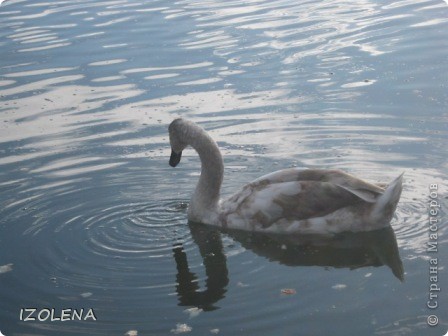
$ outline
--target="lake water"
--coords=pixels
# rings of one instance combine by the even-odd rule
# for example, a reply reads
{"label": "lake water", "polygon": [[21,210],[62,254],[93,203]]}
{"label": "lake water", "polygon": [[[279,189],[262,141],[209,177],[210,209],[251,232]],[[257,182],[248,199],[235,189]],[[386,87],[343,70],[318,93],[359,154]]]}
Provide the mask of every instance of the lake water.
{"label": "lake water", "polygon": [[[448,328],[447,235],[448,79],[448,5],[440,0],[418,1],[359,1],[209,0],[151,1],[111,0],[47,1],[5,0],[0,6],[0,331],[5,335],[334,335],[444,335]],[[169,148],[166,125],[181,115],[201,124],[217,140],[225,159],[224,196],[263,174],[286,167],[340,168],[373,182],[388,182],[405,171],[403,194],[390,230],[361,234],[343,234],[329,240],[313,237],[291,238],[227,232],[187,222],[186,206],[198,177],[200,161],[192,150],[185,151],[183,161],[175,170],[168,166]],[[46,315],[60,316],[64,308],[66,313],[92,310],[95,317],[83,320],[53,321]],[[34,322],[26,318],[31,307],[36,309]],[[430,200],[436,205],[437,213],[430,214]],[[428,243],[437,244],[437,251],[428,250]]]}

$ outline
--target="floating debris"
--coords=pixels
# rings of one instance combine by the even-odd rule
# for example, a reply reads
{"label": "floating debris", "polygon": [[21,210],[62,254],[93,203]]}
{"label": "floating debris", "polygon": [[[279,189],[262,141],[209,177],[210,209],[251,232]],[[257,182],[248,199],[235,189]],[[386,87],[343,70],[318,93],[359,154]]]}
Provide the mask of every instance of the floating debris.
{"label": "floating debris", "polygon": [[195,307],[191,308],[189,308],[184,310],[184,313],[190,314],[189,315],[190,318],[194,318],[198,316],[202,311],[203,313],[203,309]]}
{"label": "floating debris", "polygon": [[337,284],[331,287],[336,290],[341,290],[346,288],[348,286],[344,284]]}
{"label": "floating debris", "polygon": [[80,294],[82,296],[80,297],[87,298],[93,295],[91,292],[87,292]]}
{"label": "floating debris", "polygon": [[0,274],[5,273],[12,271],[12,268],[13,264],[11,263],[9,264],[5,264],[7,265],[0,266]]}
{"label": "floating debris", "polygon": [[129,330],[129,331],[125,333],[125,335],[130,336],[136,336],[138,335],[138,331],[136,330]]}
{"label": "floating debris", "polygon": [[175,334],[186,333],[191,331],[192,329],[191,327],[186,324],[177,324],[176,327],[176,329],[171,329],[171,332]]}
{"label": "floating debris", "polygon": [[239,281],[236,285],[239,287],[248,287],[249,285],[244,283],[240,281],[240,283]]}
{"label": "floating debris", "polygon": [[296,290],[294,289],[288,289],[286,288],[281,290],[281,294],[286,295],[292,295],[296,294]]}
{"label": "floating debris", "polygon": [[373,273],[369,273],[365,274],[365,276],[366,278],[371,276],[372,274]]}
{"label": "floating debris", "polygon": [[212,329],[209,331],[213,334],[217,334],[221,331],[217,328],[213,329]]}

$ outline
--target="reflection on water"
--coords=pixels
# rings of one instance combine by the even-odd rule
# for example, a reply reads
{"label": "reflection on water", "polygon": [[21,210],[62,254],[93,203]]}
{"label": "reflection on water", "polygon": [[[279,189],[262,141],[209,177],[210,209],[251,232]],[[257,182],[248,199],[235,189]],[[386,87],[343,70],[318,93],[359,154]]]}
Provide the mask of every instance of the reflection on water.
{"label": "reflection on water", "polygon": [[258,234],[249,234],[241,231],[229,233],[230,236],[234,238],[246,248],[261,256],[265,257],[271,261],[275,261],[288,266],[315,266],[356,269],[361,267],[380,266],[384,265],[390,267],[393,273],[400,281],[404,281],[404,274],[402,262],[400,258],[396,239],[392,228],[387,228],[370,232],[339,234],[331,237],[307,236],[291,236],[287,237]]}
{"label": "reflection on water", "polygon": [[219,300],[223,298],[226,292],[226,287],[229,283],[227,266],[222,243],[218,230],[209,228],[205,229],[196,225],[192,224],[190,230],[194,241],[198,246],[205,270],[206,277],[207,277],[205,290],[200,291],[197,276],[189,270],[187,256],[183,249],[182,244],[176,244],[173,248],[173,252],[176,263],[177,271],[176,281],[177,283],[176,289],[179,299],[179,305],[186,306],[193,306],[208,311],[216,309],[215,305]]}
{"label": "reflection on water", "polygon": [[[313,236],[291,236],[267,234],[237,230],[225,230],[226,234],[239,243],[246,249],[275,262],[292,267],[301,266],[314,266],[356,269],[364,267],[371,267],[388,266],[400,281],[404,281],[404,272],[395,235],[392,228],[388,227],[380,230],[358,233],[344,233],[329,237]],[[230,277],[227,267],[227,262],[219,229],[201,224],[189,223],[190,229],[194,242],[198,245],[206,275],[205,290],[200,290],[197,276],[189,270],[187,256],[183,249],[182,244],[178,243],[173,247],[173,254],[177,265],[176,288],[179,299],[179,305],[196,307],[208,311],[216,309],[216,303],[225,296]]]}
{"label": "reflection on water", "polygon": [[[448,8],[443,1],[394,1],[387,4],[369,1],[214,1],[181,0],[176,2],[136,0],[76,1],[6,0],[0,6],[0,330],[6,335],[119,335],[135,329],[140,334],[171,335],[177,324],[191,327],[190,335],[205,335],[214,330],[224,334],[324,334],[401,335],[440,335],[447,322],[441,318],[439,327],[428,329],[424,305],[427,299],[428,184],[439,184],[440,218],[446,218],[447,96],[446,92]],[[404,189],[392,226],[394,231],[363,235],[340,235],[331,240],[305,239],[283,241],[274,236],[226,232],[186,224],[185,201],[189,199],[196,181],[199,162],[193,152],[185,152],[184,170],[172,172],[166,164],[169,151],[166,127],[177,116],[187,117],[209,129],[225,155],[224,197],[265,173],[287,167],[340,168],[373,182],[386,182],[405,171]],[[95,324],[73,322],[28,324],[17,319],[21,307],[94,308],[98,319]],[[446,226],[439,226],[440,274],[448,257]],[[178,305],[203,308],[203,314],[189,318]],[[280,288],[294,288],[298,295],[278,296]],[[407,278],[404,284],[390,276],[390,269],[397,278]]]}

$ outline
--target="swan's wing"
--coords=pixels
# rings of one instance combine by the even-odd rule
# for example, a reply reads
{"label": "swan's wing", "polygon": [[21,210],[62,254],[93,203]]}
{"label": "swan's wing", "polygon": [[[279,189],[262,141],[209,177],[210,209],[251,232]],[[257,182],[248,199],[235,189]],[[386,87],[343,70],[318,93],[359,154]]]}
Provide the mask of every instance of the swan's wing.
{"label": "swan's wing", "polygon": [[307,181],[326,182],[334,184],[357,196],[367,202],[373,203],[384,191],[384,189],[380,187],[362,180],[344,172],[339,170],[315,169],[310,169],[290,168],[288,169],[280,170],[263,176],[252,182],[255,185],[264,185],[297,181]]}
{"label": "swan's wing", "polygon": [[344,207],[355,205],[363,202],[362,198],[346,189],[332,183],[312,181],[293,181],[291,182],[285,182],[266,184],[250,184],[245,187],[238,193],[228,199],[225,206],[228,211],[228,215],[234,214],[240,218],[246,218],[251,226],[261,226],[265,229],[281,219],[304,220],[316,217],[322,217]]}

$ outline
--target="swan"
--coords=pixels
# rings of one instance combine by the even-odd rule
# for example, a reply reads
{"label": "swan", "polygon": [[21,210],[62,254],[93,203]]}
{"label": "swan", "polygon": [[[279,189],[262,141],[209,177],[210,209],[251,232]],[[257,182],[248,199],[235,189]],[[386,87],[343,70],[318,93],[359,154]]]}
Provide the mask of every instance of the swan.
{"label": "swan", "polygon": [[369,183],[342,171],[333,169],[308,169],[290,168],[277,171],[263,176],[242,187],[238,192],[226,199],[220,200],[220,190],[223,179],[224,166],[222,156],[216,143],[203,128],[191,121],[177,117],[168,127],[171,150],[169,165],[175,167],[179,164],[183,150],[188,146],[193,147],[197,152],[201,161],[201,173],[188,207],[188,220],[230,229],[291,234],[332,234],[349,231],[353,232],[370,231],[388,226],[394,213],[401,194],[403,173],[396,178],[386,188]]}

